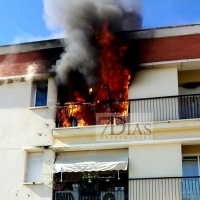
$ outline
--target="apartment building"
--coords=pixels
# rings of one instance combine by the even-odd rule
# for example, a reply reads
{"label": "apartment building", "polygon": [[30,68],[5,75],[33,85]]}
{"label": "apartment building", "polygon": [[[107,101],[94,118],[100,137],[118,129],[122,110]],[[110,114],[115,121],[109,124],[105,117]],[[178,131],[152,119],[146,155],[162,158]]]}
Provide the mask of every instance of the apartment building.
{"label": "apartment building", "polygon": [[[129,87],[128,98],[115,100],[109,98],[109,85],[105,83],[102,87],[106,92],[108,99],[103,102],[89,100],[85,102],[65,102],[59,98],[65,88],[57,85],[55,75],[50,69],[55,64],[63,50],[62,43],[58,40],[53,40],[0,47],[0,92],[1,96],[0,107],[0,155],[1,159],[0,172],[1,199],[39,200],[46,199],[60,200],[67,199],[91,199],[114,200],[129,199],[134,200],[159,199],[163,200],[184,199],[200,199],[200,184],[199,177],[200,163],[199,158],[200,152],[200,25],[187,25],[189,26],[171,27],[122,33],[130,42],[135,41],[137,46],[139,69],[130,76],[134,77]],[[93,93],[90,88],[89,93]]]}

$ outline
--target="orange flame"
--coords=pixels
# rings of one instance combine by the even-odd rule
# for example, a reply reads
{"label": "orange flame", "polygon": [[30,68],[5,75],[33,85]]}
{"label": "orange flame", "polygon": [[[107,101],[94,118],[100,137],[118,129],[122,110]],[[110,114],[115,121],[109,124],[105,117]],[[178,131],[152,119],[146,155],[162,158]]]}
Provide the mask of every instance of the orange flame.
{"label": "orange flame", "polygon": [[[101,75],[103,83],[108,84],[110,88],[110,93],[111,99],[124,99],[124,100],[128,99],[128,89],[130,77],[130,73],[128,69],[124,66],[122,62],[125,51],[128,49],[128,46],[123,44],[109,31],[108,27],[108,23],[106,23],[102,28],[101,32],[96,34],[96,38],[101,48],[101,54],[99,58],[99,62],[101,67]],[[121,102],[118,106],[118,107],[117,111],[121,113],[123,115],[127,115],[128,113],[128,102]],[[105,90],[101,90],[96,96],[96,98],[101,99],[107,99],[106,96]]]}
{"label": "orange flame", "polygon": [[[125,45],[116,37],[110,32],[108,27],[108,23],[105,23],[100,32],[96,33],[95,36],[97,42],[100,48],[99,65],[100,68],[99,75],[101,78],[101,84],[106,84],[109,86],[110,94],[108,94],[108,88],[102,88],[99,85],[99,89],[95,94],[91,87],[89,90],[89,95],[94,94],[94,99],[97,103],[95,105],[95,111],[91,111],[94,105],[85,106],[84,104],[86,101],[80,93],[74,90],[74,95],[76,99],[76,103],[69,103],[62,108],[58,109],[57,118],[58,120],[60,118],[62,122],[60,126],[65,127],[70,127],[69,117],[73,116],[78,119],[78,126],[85,126],[89,124],[94,124],[95,112],[105,113],[115,113],[116,116],[113,123],[118,123],[119,120],[123,121],[123,117],[127,119],[128,113],[128,101],[126,101],[128,98],[128,89],[130,77],[130,73],[126,66],[124,66],[122,62],[124,54],[128,47],[129,46]],[[106,100],[110,100],[113,99],[117,101],[113,102],[109,102],[105,104],[101,104],[101,101]]]}
{"label": "orange flame", "polygon": [[82,105],[80,105],[72,103],[71,104],[69,103],[62,108],[58,108],[57,113],[57,119],[60,119],[59,126],[60,127],[69,127],[71,126],[70,121],[70,117],[74,116],[77,120],[78,126],[85,126],[87,125],[84,119],[84,108],[83,110]]}
{"label": "orange flame", "polygon": [[76,125],[81,126],[86,126],[86,123],[84,119],[84,109],[83,109],[81,104],[80,105],[77,103],[82,103],[85,102],[84,98],[82,98],[80,94],[76,91],[75,92],[76,101],[77,102],[73,103],[74,102],[66,104],[64,107],[57,110],[57,119],[60,119],[60,123],[59,126],[64,127],[69,127],[71,126],[70,121],[70,117],[75,117],[78,121],[77,120],[78,124]]}

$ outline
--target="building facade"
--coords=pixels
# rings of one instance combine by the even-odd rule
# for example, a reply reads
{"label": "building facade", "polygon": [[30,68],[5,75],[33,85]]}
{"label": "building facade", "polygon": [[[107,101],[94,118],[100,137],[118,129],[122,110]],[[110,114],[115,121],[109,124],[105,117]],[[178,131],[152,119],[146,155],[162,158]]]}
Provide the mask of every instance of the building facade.
{"label": "building facade", "polygon": [[[79,126],[79,118],[70,118],[68,128],[60,126],[61,117],[58,117],[58,111],[66,111],[65,116],[70,117],[69,103],[61,104],[57,101],[58,88],[54,74],[50,70],[62,51],[62,43],[56,40],[0,47],[0,92],[1,96],[0,107],[0,156],[2,160],[0,167],[0,182],[1,192],[0,197],[5,200],[18,199],[22,200],[29,199],[34,200],[51,199],[55,200],[68,199],[131,199],[135,200],[158,199],[200,199],[200,184],[199,180],[200,160],[200,63],[200,25],[164,28],[138,31],[125,33],[129,40],[137,43],[139,69],[135,74],[129,89],[129,99],[119,102],[107,102],[108,106],[127,104],[129,113],[127,120],[119,113],[111,116],[110,112],[98,115],[92,108],[93,113],[85,109],[85,116],[94,114],[94,124],[87,126]],[[81,104],[73,104],[73,109],[79,109]],[[118,122],[112,123],[108,122],[111,117]],[[99,105],[92,103],[95,108]]]}

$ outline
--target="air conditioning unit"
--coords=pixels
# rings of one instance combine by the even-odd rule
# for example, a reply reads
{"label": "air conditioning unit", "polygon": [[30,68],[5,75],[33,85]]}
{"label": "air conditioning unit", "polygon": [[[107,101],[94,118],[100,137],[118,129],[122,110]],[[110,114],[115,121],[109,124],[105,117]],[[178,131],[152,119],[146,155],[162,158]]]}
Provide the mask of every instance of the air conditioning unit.
{"label": "air conditioning unit", "polygon": [[101,194],[101,200],[124,200],[125,197],[124,192],[125,191],[102,191]]}
{"label": "air conditioning unit", "polygon": [[65,191],[56,191],[55,194],[55,200],[79,200],[79,192],[77,191],[72,191],[69,190]]}

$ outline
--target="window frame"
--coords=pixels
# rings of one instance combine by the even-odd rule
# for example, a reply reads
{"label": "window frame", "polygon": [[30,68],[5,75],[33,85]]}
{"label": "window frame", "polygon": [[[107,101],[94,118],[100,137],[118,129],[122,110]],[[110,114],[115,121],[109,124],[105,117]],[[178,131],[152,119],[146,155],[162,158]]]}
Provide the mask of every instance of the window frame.
{"label": "window frame", "polygon": [[[182,157],[182,170],[183,168],[183,161],[184,157],[197,157],[197,161],[198,167],[197,165],[198,169],[198,176],[200,176],[200,154],[183,154]],[[182,176],[184,177],[183,170],[182,172]]]}
{"label": "window frame", "polygon": [[[23,184],[25,185],[29,185],[36,184],[34,185],[43,184],[43,175],[44,159],[44,151],[25,151],[25,163],[24,176],[24,180]],[[34,153],[40,153],[42,156],[42,160],[41,169],[40,174],[41,172],[41,178],[40,176],[41,180],[39,181],[37,180],[33,181],[29,181],[27,180],[28,174],[28,168],[29,160],[29,156],[30,152],[31,154]]]}
{"label": "window frame", "polygon": [[[31,108],[37,108],[44,107],[48,107],[48,92],[49,88],[48,83],[49,85],[49,80],[47,79],[43,80],[34,80],[32,83],[32,88],[31,103]],[[36,106],[37,90],[40,83],[43,83],[46,82],[47,89],[46,94],[47,92],[46,97],[46,105],[38,106]]]}

